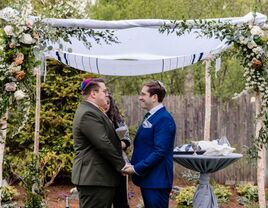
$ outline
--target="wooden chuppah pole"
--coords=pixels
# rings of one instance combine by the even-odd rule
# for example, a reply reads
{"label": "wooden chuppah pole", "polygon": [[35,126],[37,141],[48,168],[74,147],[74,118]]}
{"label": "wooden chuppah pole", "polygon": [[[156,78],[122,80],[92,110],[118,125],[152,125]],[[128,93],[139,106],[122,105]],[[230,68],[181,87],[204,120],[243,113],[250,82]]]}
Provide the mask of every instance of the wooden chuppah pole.
{"label": "wooden chuppah pole", "polygon": [[9,110],[7,110],[3,117],[0,120],[0,208],[2,207],[1,200],[2,196],[3,178],[3,165],[4,157],[5,145],[7,129],[8,111]]}
{"label": "wooden chuppah pole", "polygon": [[209,58],[206,58],[204,62],[205,62],[205,114],[204,131],[204,140],[209,141],[210,139],[210,134],[211,116],[211,75],[210,71],[211,65],[211,57],[207,57]]}
{"label": "wooden chuppah pole", "polygon": [[41,78],[40,67],[37,67],[36,70],[36,100],[35,117],[35,129],[34,146],[34,155],[37,156],[39,155],[39,142],[40,124],[40,102],[41,92],[40,94],[41,88]]}
{"label": "wooden chuppah pole", "polygon": [[[37,67],[35,72],[36,74],[36,99],[35,118],[35,125],[34,150],[33,160],[36,160],[35,164],[36,166],[36,170],[39,170],[39,149],[40,125],[40,102],[41,92],[40,94],[41,88],[41,76],[40,67]],[[38,184],[34,183],[32,187],[32,193],[35,193],[36,187],[37,189]]]}
{"label": "wooden chuppah pole", "polygon": [[[257,181],[258,191],[259,207],[262,208],[266,208],[265,191],[265,168],[266,164],[265,163],[266,157],[265,148],[263,144],[263,146],[259,151],[258,149],[257,168]],[[255,105],[256,107],[256,131],[255,135],[257,139],[259,137],[260,129],[262,128],[263,124],[263,119],[261,115],[260,117],[261,109],[261,98],[260,93],[257,92],[256,95]]]}

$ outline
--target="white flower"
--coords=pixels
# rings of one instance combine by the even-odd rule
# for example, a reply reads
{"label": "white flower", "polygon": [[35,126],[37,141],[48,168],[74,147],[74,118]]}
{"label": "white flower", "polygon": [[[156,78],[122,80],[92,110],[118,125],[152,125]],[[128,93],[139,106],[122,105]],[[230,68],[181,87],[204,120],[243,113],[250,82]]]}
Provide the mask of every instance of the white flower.
{"label": "white flower", "polygon": [[11,8],[11,7],[7,7],[1,10],[0,11],[0,19],[5,19],[3,20],[9,21],[13,19],[15,18],[13,17],[16,17],[19,13],[18,11]]}
{"label": "white flower", "polygon": [[259,47],[254,48],[252,51],[256,54],[263,54],[264,52],[264,51],[261,47],[257,46]]}
{"label": "white flower", "polygon": [[8,68],[8,71],[13,74],[14,73],[19,72],[17,71],[21,71],[21,66],[19,65],[18,67],[14,61]]}
{"label": "white flower", "polygon": [[20,42],[24,43],[25,44],[31,44],[35,43],[35,40],[30,36],[32,35],[23,33],[21,39],[20,37]]}
{"label": "white flower", "polygon": [[241,36],[239,38],[240,43],[243,44],[244,42],[244,38],[245,37]]}
{"label": "white flower", "polygon": [[248,41],[247,46],[250,50],[251,49],[257,46],[257,45],[253,40],[249,42]]}
{"label": "white flower", "polygon": [[22,90],[17,90],[14,94],[15,99],[18,101],[23,99],[26,95]]}
{"label": "white flower", "polygon": [[250,32],[251,32],[252,35],[264,36],[264,33],[262,29],[258,26],[253,26]]}
{"label": "white flower", "polygon": [[4,32],[5,30],[6,35],[11,36],[14,34],[14,28],[12,26],[8,25],[4,27]]}

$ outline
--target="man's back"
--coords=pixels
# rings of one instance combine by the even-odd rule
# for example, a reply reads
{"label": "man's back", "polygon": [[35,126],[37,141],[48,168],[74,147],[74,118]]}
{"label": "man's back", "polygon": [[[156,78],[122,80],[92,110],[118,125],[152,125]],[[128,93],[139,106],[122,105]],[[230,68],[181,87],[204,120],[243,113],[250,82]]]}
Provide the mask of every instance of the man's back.
{"label": "man's back", "polygon": [[75,114],[73,125],[73,132],[75,155],[72,174],[72,182],[77,185],[111,186],[116,186],[118,183],[120,171],[116,171],[115,166],[119,169],[124,166],[124,161],[122,160],[120,142],[116,135],[112,125],[109,120],[97,107],[90,103],[82,101]]}

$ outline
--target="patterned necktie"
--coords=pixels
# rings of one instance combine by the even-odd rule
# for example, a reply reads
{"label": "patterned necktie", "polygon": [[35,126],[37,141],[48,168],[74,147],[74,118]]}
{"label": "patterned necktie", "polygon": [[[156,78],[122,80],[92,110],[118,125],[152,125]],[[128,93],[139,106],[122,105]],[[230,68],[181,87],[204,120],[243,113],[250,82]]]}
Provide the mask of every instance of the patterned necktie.
{"label": "patterned necktie", "polygon": [[143,120],[144,121],[151,115],[150,112],[147,112],[144,117]]}

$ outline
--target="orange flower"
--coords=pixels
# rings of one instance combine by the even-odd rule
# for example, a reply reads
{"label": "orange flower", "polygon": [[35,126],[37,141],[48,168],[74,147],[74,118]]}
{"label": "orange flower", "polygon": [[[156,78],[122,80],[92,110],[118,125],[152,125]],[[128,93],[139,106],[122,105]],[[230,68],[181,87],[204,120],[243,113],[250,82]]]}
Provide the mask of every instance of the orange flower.
{"label": "orange flower", "polygon": [[262,67],[262,62],[259,60],[255,58],[253,58],[252,61],[252,67],[256,69],[258,69]]}
{"label": "orange flower", "polygon": [[17,53],[15,60],[15,63],[17,66],[22,64],[24,59],[24,54],[22,53]]}
{"label": "orange flower", "polygon": [[26,73],[23,71],[18,71],[20,72],[16,72],[16,77],[17,81],[20,81],[24,79]]}

